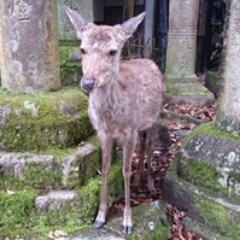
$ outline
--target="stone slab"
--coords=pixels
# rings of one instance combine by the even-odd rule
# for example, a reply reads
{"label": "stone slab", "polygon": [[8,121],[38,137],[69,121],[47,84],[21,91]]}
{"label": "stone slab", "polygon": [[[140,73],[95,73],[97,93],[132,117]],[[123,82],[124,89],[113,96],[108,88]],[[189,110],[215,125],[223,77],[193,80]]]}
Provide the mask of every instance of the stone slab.
{"label": "stone slab", "polygon": [[175,83],[167,82],[166,85],[166,101],[171,103],[180,104],[185,104],[200,105],[210,105],[210,104],[214,103],[214,95],[209,91],[202,85],[196,82],[194,83]]}

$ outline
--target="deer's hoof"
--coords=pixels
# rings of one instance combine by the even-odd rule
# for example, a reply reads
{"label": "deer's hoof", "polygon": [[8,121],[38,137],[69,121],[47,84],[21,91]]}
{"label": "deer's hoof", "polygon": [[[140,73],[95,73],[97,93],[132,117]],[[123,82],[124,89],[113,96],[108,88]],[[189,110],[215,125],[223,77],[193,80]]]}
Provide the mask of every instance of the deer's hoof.
{"label": "deer's hoof", "polygon": [[133,227],[131,226],[122,226],[122,233],[125,235],[131,235],[133,232]]}
{"label": "deer's hoof", "polygon": [[95,229],[99,229],[103,227],[105,224],[105,222],[103,221],[98,221],[96,220],[93,225],[93,226]]}

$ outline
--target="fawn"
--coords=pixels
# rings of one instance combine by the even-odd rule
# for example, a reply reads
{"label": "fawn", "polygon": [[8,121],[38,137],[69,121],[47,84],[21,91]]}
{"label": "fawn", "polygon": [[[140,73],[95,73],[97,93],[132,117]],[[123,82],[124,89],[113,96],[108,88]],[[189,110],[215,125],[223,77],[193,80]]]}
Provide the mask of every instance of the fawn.
{"label": "fawn", "polygon": [[[152,130],[152,126],[157,119],[159,115],[163,100],[163,76],[153,61],[146,59],[134,59],[127,61],[121,61],[121,51],[125,42],[131,37],[138,26],[144,20],[145,12],[135,17],[134,17],[120,25],[110,26],[98,26],[92,23],[88,23],[76,12],[65,6],[65,10],[76,30],[81,42],[82,67],[83,75],[80,83],[82,89],[89,97],[89,105],[88,110],[91,121],[97,132],[102,151],[102,181],[99,211],[94,223],[95,228],[100,228],[105,224],[107,211],[107,179],[111,163],[111,152],[113,139],[119,139],[123,145],[123,170],[125,193],[125,204],[123,218],[123,233],[127,235],[132,233],[133,229],[132,214],[130,204],[130,187],[131,159],[135,146],[138,133],[140,133],[140,146],[144,146],[144,130],[146,130],[148,140],[147,145],[149,145]],[[144,151],[140,150],[140,168],[143,168]],[[149,166],[151,152],[150,147],[146,146],[147,156]],[[149,188],[153,188],[153,182],[149,173],[148,182]]]}

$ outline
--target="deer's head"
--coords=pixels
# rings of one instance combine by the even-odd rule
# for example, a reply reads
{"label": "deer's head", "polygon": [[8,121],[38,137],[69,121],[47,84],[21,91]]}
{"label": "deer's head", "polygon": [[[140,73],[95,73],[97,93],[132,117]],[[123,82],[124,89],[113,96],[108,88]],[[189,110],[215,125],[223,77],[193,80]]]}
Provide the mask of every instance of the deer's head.
{"label": "deer's head", "polygon": [[96,88],[103,88],[108,85],[111,85],[115,80],[116,82],[116,77],[119,72],[120,58],[122,47],[129,37],[130,38],[139,25],[144,19],[145,13],[143,13],[133,18],[132,18],[120,25],[110,26],[98,26],[92,23],[88,23],[76,12],[65,6],[65,10],[77,32],[78,37],[81,39],[81,46],[80,46],[82,58],[82,68],[83,76],[81,80],[81,87],[85,93],[89,93]]}

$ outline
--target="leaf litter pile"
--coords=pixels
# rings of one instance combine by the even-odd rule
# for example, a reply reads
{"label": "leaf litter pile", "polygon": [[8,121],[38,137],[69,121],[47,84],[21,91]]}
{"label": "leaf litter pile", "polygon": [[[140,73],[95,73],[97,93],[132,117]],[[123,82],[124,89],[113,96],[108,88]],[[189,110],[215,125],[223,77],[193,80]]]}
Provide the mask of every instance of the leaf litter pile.
{"label": "leaf litter pile", "polygon": [[[152,193],[148,191],[147,184],[147,176],[145,173],[138,187],[134,185],[134,177],[138,168],[139,158],[139,152],[137,148],[134,153],[132,159],[131,197],[131,206],[137,206],[143,203],[148,203],[158,199],[163,200],[162,191],[162,184],[164,177],[182,144],[182,140],[195,128],[200,124],[206,122],[214,121],[216,117],[216,106],[215,104],[207,106],[195,106],[188,104],[183,105],[169,104],[165,104],[161,115],[164,120],[163,126],[158,127],[158,134],[154,138],[153,143],[152,166],[151,164],[152,171],[151,175],[153,177],[156,189]],[[177,209],[175,206],[170,206],[167,211],[167,214],[172,223],[171,230],[171,237],[167,240],[201,240],[201,238],[194,233],[189,231],[184,227],[183,220],[186,215],[186,213]],[[124,199],[114,204],[113,211],[122,212],[124,207]],[[145,171],[147,166],[145,160]]]}

